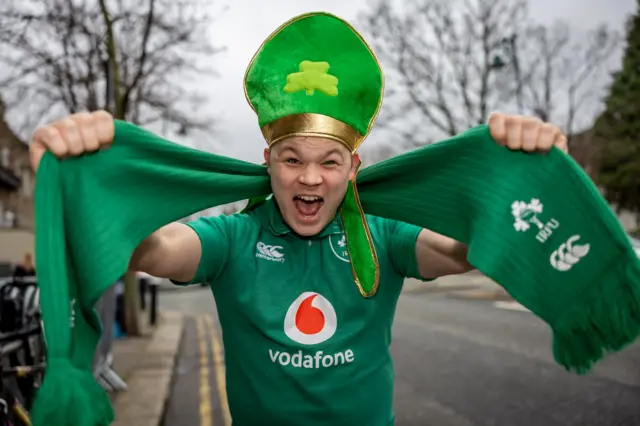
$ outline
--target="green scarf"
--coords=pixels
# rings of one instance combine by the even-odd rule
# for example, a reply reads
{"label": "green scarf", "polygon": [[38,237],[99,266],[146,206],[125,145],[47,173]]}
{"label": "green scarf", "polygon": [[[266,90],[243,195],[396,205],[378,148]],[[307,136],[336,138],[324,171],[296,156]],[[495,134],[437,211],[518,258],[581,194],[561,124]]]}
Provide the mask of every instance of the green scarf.
{"label": "green scarf", "polygon": [[[618,351],[636,338],[640,329],[640,264],[621,226],[591,181],[571,158],[555,148],[545,155],[511,151],[494,143],[486,126],[480,126],[456,137],[400,155],[360,171],[341,208],[350,254],[364,286],[370,286],[375,254],[368,250],[367,231],[360,219],[361,212],[419,225],[469,244],[468,260],[549,325],[553,332],[553,353],[558,363],[571,370],[585,372],[607,352]],[[133,125],[117,121],[114,144],[106,151],[61,161],[48,153],[42,158],[36,179],[36,257],[49,361],[47,371],[33,410],[34,426],[100,426],[109,424],[114,416],[107,395],[92,377],[91,362],[102,328],[93,306],[102,294],[126,271],[132,252],[141,241],[159,227],[210,207],[267,195],[272,190],[265,167],[191,149],[163,139]]]}

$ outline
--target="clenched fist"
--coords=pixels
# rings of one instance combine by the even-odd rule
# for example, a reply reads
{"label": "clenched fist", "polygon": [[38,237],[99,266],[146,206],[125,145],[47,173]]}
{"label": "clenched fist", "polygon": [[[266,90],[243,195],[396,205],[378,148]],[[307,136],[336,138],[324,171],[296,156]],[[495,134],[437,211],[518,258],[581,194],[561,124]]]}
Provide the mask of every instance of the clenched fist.
{"label": "clenched fist", "polygon": [[74,114],[37,128],[32,137],[30,145],[30,158],[32,169],[36,172],[43,154],[49,149],[57,158],[66,158],[74,156],[79,156],[85,153],[92,152],[108,147],[113,141],[115,131],[113,117],[107,111],[97,111],[92,113],[82,113]]}
{"label": "clenched fist", "polygon": [[499,144],[514,150],[523,150],[529,152],[545,152],[550,150],[554,145],[567,154],[568,151],[567,139],[563,134],[560,128],[554,125],[544,122],[537,118],[514,115],[506,115],[498,113],[493,113],[489,120],[489,130],[494,140]]}

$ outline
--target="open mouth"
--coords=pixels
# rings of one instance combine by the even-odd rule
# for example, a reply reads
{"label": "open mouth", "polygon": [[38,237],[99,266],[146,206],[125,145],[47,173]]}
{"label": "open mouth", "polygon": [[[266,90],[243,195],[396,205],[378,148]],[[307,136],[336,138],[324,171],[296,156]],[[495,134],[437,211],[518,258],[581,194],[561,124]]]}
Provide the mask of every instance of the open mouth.
{"label": "open mouth", "polygon": [[318,196],[301,195],[293,197],[293,201],[295,206],[299,214],[305,219],[310,220],[315,218],[323,204],[323,198]]}

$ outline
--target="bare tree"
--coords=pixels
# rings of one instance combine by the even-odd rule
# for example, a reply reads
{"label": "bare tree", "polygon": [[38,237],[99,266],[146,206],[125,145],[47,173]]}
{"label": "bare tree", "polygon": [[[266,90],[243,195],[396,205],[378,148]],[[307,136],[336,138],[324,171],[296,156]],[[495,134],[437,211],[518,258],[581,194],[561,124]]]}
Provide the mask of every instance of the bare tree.
{"label": "bare tree", "polygon": [[536,115],[548,121],[553,121],[572,131],[579,107],[584,105],[588,95],[603,87],[603,81],[596,87],[593,77],[605,69],[603,60],[614,50],[616,39],[606,28],[599,28],[591,38],[571,38],[565,24],[559,23],[551,28],[533,24],[528,20],[527,0],[408,0],[402,2],[402,8],[394,7],[393,3],[376,0],[361,18],[364,30],[372,36],[373,47],[386,71],[388,99],[379,121],[382,126],[404,140],[406,148],[426,144],[438,138],[454,135],[476,125],[485,123],[492,111],[497,110]]}
{"label": "bare tree", "polygon": [[519,35],[515,34],[505,39],[501,58],[506,81],[511,88],[505,100],[509,101],[509,96],[515,96],[519,105],[519,110],[535,115],[545,121],[550,121],[562,126],[570,138],[578,128],[583,128],[591,125],[597,108],[602,107],[599,99],[603,94],[608,74],[614,64],[614,55],[618,50],[621,40],[618,34],[604,26],[600,26],[586,34],[571,31],[567,23],[557,22],[549,27],[540,25],[532,26]]}
{"label": "bare tree", "polygon": [[[361,16],[364,27],[373,37],[373,47],[385,67],[388,83],[389,104],[379,122],[386,127],[390,126],[411,145],[422,145],[441,135],[454,135],[465,129],[484,122],[501,95],[501,86],[494,65],[496,51],[505,35],[519,31],[517,26],[526,12],[525,1],[500,0],[458,1],[432,0],[409,0],[402,3],[402,10],[395,9],[390,2],[381,1],[372,5],[371,11]],[[437,132],[425,131],[429,127]],[[394,125],[401,120],[401,126]]]}
{"label": "bare tree", "polygon": [[[7,104],[20,114],[19,130],[30,131],[36,123],[62,114],[104,108],[111,110],[116,116],[143,125],[159,123],[183,133],[193,129],[212,131],[213,117],[197,112],[197,107],[205,100],[199,87],[206,78],[216,75],[210,65],[202,65],[222,49],[213,46],[207,33],[212,21],[210,2],[161,0],[102,0],[98,2],[82,0],[8,0],[0,5],[0,68],[7,70],[0,78],[0,89]],[[191,88],[184,82],[193,82]]]}
{"label": "bare tree", "polygon": [[[115,117],[143,125],[158,123],[169,126],[183,134],[190,130],[212,130],[213,117],[196,113],[195,108],[205,100],[199,89],[206,74],[213,74],[212,70],[202,67],[203,56],[212,56],[221,50],[211,45],[206,32],[212,21],[204,6],[196,0],[146,0],[140,3],[133,0],[100,0],[96,2],[81,0],[25,0],[21,2],[9,0],[0,7],[0,61],[10,72],[0,77],[0,87],[7,102],[24,117],[19,126],[26,133],[38,122],[57,115],[104,108],[111,111]],[[128,334],[140,335],[136,273],[128,270],[125,274],[125,316]],[[196,85],[189,90],[184,81],[193,81]]]}

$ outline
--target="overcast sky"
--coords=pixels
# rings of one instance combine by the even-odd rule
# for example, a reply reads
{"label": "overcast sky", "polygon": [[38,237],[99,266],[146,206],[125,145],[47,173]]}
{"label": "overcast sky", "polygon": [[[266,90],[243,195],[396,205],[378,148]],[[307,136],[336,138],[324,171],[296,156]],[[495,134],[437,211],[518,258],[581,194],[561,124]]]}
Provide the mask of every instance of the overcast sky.
{"label": "overcast sky", "polygon": [[[313,11],[327,11],[353,22],[359,12],[367,8],[368,0],[268,0],[229,0],[230,7],[218,20],[212,28],[211,35],[217,43],[227,45],[227,51],[218,55],[215,61],[220,77],[201,88],[212,98],[210,107],[218,114],[220,122],[219,133],[216,138],[220,142],[219,153],[254,162],[261,162],[262,150],[265,145],[261,137],[254,114],[244,98],[243,85],[244,72],[251,58],[264,39],[283,22],[298,14]],[[576,27],[587,30],[600,23],[607,23],[621,32],[625,17],[635,10],[635,0],[536,0],[530,2],[530,16],[540,23],[550,23],[557,19],[566,20]]]}
{"label": "overcast sky", "polygon": [[[218,117],[218,131],[214,138],[215,144],[208,138],[182,138],[172,135],[166,135],[177,142],[252,162],[262,163],[262,153],[265,143],[260,133],[255,115],[245,100],[243,86],[243,77],[250,60],[265,38],[284,22],[299,14],[315,11],[326,11],[342,17],[360,29],[356,18],[359,13],[368,10],[368,0],[200,0],[211,13],[218,14],[224,4],[229,5],[226,11],[218,17],[211,27],[210,36],[216,46],[225,46],[227,50],[209,59],[220,77],[186,83],[196,86],[199,93],[210,99],[202,108]],[[539,23],[549,24],[556,20],[568,21],[576,30],[590,30],[602,22],[614,29],[622,33],[625,18],[635,10],[636,0],[529,0],[530,18]],[[374,130],[365,145],[370,146],[378,143],[384,138]],[[395,4],[402,4],[405,0],[395,0]],[[385,111],[384,101],[381,116]],[[21,111],[12,111],[14,115]],[[161,129],[151,128],[155,132]],[[11,115],[6,117],[11,121]]]}

